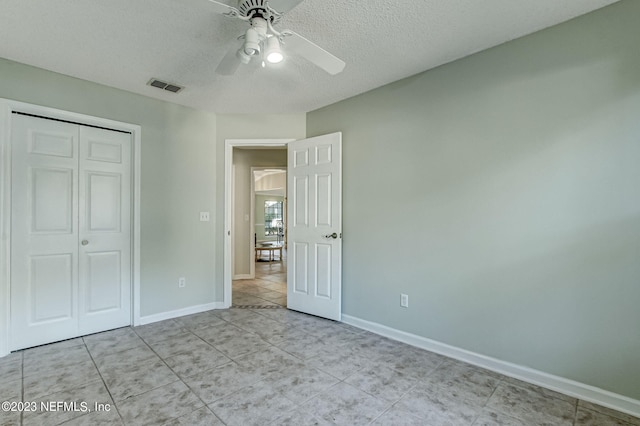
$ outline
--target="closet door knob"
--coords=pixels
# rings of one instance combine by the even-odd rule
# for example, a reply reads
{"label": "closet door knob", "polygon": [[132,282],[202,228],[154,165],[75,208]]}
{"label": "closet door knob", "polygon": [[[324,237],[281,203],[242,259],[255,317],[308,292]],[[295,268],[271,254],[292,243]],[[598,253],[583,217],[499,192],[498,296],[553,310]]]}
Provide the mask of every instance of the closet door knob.
{"label": "closet door knob", "polygon": [[82,240],[81,244],[84,246],[88,245],[89,243],[89,241],[87,240]]}

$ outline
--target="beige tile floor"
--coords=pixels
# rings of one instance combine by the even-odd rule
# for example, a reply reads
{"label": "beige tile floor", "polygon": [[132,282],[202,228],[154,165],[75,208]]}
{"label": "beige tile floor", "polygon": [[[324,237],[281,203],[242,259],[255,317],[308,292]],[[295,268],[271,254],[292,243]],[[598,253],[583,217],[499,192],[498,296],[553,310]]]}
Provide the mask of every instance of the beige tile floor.
{"label": "beige tile floor", "polygon": [[[257,306],[268,307],[286,307],[287,288],[286,283],[287,278],[286,263],[286,250],[283,250],[282,260],[278,260],[269,262],[255,262],[255,279],[247,280],[233,280],[232,305],[238,307]],[[262,258],[267,259],[266,255]]]}
{"label": "beige tile floor", "polygon": [[[77,402],[77,410],[18,412],[0,412],[0,425],[243,425],[476,425],[582,425],[587,426],[640,425],[639,419],[522,382],[339,323],[282,309],[243,309],[234,308],[192,315],[138,327],[128,327],[17,352],[0,359],[0,401],[53,402]],[[111,410],[94,411],[96,402]],[[264,265],[279,275],[278,265]],[[83,412],[83,401],[92,412]]]}

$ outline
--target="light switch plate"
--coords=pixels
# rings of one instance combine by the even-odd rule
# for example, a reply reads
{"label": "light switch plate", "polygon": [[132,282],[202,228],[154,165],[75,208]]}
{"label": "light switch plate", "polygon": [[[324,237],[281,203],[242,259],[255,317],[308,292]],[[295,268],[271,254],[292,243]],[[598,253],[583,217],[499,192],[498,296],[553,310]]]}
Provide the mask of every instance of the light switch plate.
{"label": "light switch plate", "polygon": [[206,222],[210,221],[210,213],[208,212],[200,212],[200,221]]}
{"label": "light switch plate", "polygon": [[400,305],[401,307],[408,308],[408,295],[406,294],[401,294],[401,298]]}

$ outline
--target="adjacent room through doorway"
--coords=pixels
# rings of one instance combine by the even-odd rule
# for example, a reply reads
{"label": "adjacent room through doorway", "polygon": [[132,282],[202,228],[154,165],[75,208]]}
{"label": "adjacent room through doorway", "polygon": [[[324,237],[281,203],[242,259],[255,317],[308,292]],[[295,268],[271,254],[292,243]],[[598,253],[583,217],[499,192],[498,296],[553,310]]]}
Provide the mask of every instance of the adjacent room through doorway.
{"label": "adjacent room through doorway", "polygon": [[286,201],[287,167],[286,147],[273,149],[257,149],[253,147],[235,148],[233,154],[233,239],[233,258],[232,307],[257,309],[286,308],[287,304],[286,233]]}
{"label": "adjacent room through doorway", "polygon": [[252,184],[251,196],[253,201],[251,212],[254,243],[253,247],[254,257],[253,279],[234,280],[232,298],[234,307],[242,307],[263,309],[276,308],[286,308],[287,302],[286,240],[286,192],[287,170],[282,168],[251,168]]}

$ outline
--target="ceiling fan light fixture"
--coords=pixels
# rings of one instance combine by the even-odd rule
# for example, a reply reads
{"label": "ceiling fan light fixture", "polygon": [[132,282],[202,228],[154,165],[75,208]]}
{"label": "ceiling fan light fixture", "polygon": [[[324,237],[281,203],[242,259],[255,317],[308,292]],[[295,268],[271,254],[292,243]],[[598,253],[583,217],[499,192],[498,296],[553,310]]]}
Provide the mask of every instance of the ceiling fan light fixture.
{"label": "ceiling fan light fixture", "polygon": [[272,52],[267,55],[267,61],[272,64],[276,64],[282,62],[284,58],[283,54],[280,52]]}
{"label": "ceiling fan light fixture", "polygon": [[242,48],[237,51],[236,55],[240,60],[241,63],[245,64],[245,65],[249,63],[252,57],[244,52],[246,51]]}
{"label": "ceiling fan light fixture", "polygon": [[246,32],[245,37],[245,41],[243,49],[246,54],[250,56],[255,56],[260,54],[260,42],[258,33],[254,28],[249,28]]}
{"label": "ceiling fan light fixture", "polygon": [[266,44],[265,57],[267,61],[272,64],[276,64],[282,62],[284,58],[284,56],[280,47],[280,42],[276,36],[272,36],[267,39]]}

